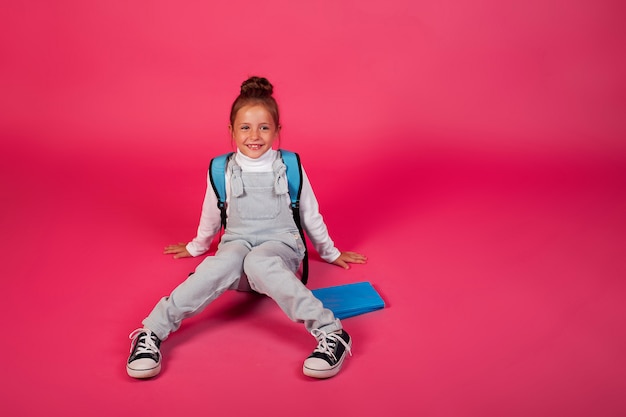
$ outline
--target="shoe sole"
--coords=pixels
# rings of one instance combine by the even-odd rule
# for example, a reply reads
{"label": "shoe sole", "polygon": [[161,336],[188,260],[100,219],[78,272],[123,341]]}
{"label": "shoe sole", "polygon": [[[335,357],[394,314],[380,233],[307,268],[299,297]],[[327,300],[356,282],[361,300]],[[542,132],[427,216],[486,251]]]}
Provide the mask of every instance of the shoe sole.
{"label": "shoe sole", "polygon": [[159,374],[161,370],[161,364],[159,364],[155,367],[150,369],[141,370],[133,369],[127,366],[127,372],[129,376],[135,378],[140,379],[144,379],[153,377]]}
{"label": "shoe sole", "polygon": [[[341,357],[335,366],[329,369],[325,370],[319,370],[308,368],[303,364],[303,371],[304,375],[315,378],[322,379],[326,379],[334,376],[338,374],[346,357],[348,350],[346,349]],[[353,342],[350,340],[347,345],[351,348]]]}

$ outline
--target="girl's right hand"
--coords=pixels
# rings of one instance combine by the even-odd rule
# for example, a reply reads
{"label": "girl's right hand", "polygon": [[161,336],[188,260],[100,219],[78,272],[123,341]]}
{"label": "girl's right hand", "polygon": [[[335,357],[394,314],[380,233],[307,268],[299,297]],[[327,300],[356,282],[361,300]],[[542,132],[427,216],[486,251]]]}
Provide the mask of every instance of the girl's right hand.
{"label": "girl's right hand", "polygon": [[186,243],[177,243],[179,244],[174,244],[167,246],[164,250],[164,254],[174,254],[173,258],[175,259],[187,257],[191,257],[192,255],[187,251],[186,247]]}

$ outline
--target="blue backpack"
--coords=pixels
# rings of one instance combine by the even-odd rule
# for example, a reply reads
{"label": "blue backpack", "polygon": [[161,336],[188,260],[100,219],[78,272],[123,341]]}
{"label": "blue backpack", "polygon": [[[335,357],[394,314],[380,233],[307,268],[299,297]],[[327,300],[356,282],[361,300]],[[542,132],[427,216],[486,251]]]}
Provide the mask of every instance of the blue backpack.
{"label": "blue backpack", "polygon": [[[300,234],[305,247],[305,253],[303,261],[301,279],[305,285],[308,280],[308,252],[303,228],[301,224],[299,205],[302,188],[302,169],[299,155],[293,152],[284,150],[278,150],[286,167],[286,173],[293,217]],[[227,219],[225,203],[226,197],[225,176],[228,160],[234,152],[230,152],[216,157],[211,160],[209,169],[210,181],[218,200],[217,206],[220,211],[222,227],[225,228]]]}

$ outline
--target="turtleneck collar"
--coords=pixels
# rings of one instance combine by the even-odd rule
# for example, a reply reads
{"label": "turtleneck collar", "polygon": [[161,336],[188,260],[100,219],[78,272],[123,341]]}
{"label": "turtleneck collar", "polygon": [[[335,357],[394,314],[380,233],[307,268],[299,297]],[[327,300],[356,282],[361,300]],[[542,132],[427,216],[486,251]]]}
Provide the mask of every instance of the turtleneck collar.
{"label": "turtleneck collar", "polygon": [[255,159],[246,156],[238,150],[236,154],[235,159],[237,163],[241,167],[243,171],[272,171],[272,165],[276,157],[278,151],[271,149],[266,152],[266,153]]}

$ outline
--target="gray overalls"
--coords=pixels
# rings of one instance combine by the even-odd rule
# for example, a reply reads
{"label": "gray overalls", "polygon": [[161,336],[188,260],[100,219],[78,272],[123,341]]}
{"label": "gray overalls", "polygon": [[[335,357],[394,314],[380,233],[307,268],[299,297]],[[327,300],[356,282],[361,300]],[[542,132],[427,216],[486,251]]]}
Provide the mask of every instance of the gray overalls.
{"label": "gray overalls", "polygon": [[244,173],[232,157],[227,167],[231,171],[230,184],[231,189],[227,227],[214,256],[207,256],[191,275],[171,292],[170,296],[161,299],[143,323],[145,327],[153,331],[161,340],[165,340],[171,332],[179,328],[183,319],[199,313],[211,302],[228,289],[238,288],[240,279],[247,279],[251,288],[274,299],[291,320],[304,323],[307,330],[319,329],[328,333],[342,329],[340,320],[316,298],[295,274],[304,256],[304,245],[292,216],[284,165],[279,156],[273,163],[273,172],[257,173]]}

